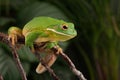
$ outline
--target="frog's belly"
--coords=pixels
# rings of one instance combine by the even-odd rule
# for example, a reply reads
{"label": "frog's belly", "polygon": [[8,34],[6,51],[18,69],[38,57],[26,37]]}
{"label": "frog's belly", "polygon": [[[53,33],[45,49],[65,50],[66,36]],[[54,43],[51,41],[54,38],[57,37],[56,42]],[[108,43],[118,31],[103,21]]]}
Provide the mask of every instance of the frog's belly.
{"label": "frog's belly", "polygon": [[35,40],[35,42],[39,43],[42,42],[49,42],[47,41],[52,42],[61,41],[65,41],[69,39],[69,38],[62,36],[61,39],[58,35],[57,37],[53,36],[48,36],[50,37],[40,37]]}
{"label": "frog's belly", "polygon": [[39,43],[42,42],[46,42],[51,40],[48,38],[47,38],[40,37],[36,39],[35,42]]}

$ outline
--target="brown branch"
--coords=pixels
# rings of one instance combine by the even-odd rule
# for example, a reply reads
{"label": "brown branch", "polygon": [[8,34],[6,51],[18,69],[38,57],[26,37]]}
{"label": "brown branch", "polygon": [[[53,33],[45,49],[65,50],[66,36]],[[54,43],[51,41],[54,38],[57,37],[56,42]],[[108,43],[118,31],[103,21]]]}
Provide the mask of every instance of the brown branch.
{"label": "brown branch", "polygon": [[[13,46],[10,41],[6,40],[8,39],[8,36],[2,33],[0,33],[0,41],[1,41],[9,45],[11,49],[15,60],[18,66],[18,68],[20,72],[23,79],[23,80],[27,80],[26,75],[20,62],[19,58],[17,54],[16,47]],[[86,79],[80,71],[76,69],[75,65],[73,63],[70,59],[65,53],[61,52],[59,52],[59,55],[62,56],[63,59],[67,62],[70,67],[70,68],[75,75],[80,79],[78,80],[86,80]],[[54,80],[59,80],[59,79],[54,72],[44,61],[40,56],[38,52],[37,51],[38,47],[40,49],[42,47],[47,43],[42,43],[40,44],[34,44],[34,45],[36,52],[35,54],[38,59],[39,59],[41,63],[49,72],[52,76],[53,76]],[[20,44],[24,44],[25,41],[24,38],[18,38],[18,43]],[[52,49],[57,57],[58,53],[57,52],[59,51],[57,47],[56,47],[52,48]]]}
{"label": "brown branch", "polygon": [[76,76],[79,76],[77,77],[81,80],[86,80],[86,79],[80,71],[76,69],[75,65],[73,63],[68,56],[64,53],[60,53],[60,54],[69,65],[71,69]]}
{"label": "brown branch", "polygon": [[[18,68],[21,74],[22,78],[22,80],[27,80],[25,71],[24,71],[20,61],[19,58],[19,57],[16,50],[17,50],[17,48],[11,44],[12,43],[8,40],[8,36],[2,33],[0,33],[0,41],[4,43],[8,44],[11,49],[15,60],[18,66]],[[48,66],[47,65],[44,61],[39,55],[37,51],[35,54],[36,56],[40,61],[43,66],[45,66],[45,67],[53,77],[54,79],[55,80],[59,80],[59,79],[51,68]],[[18,44],[24,44],[25,43],[25,39],[23,38],[19,38],[18,36]],[[43,46],[44,45],[46,44],[44,43],[39,44],[41,45],[36,45],[36,44],[34,45],[38,47],[35,48],[39,48]]]}
{"label": "brown branch", "polygon": [[14,60],[16,61],[17,67],[21,75],[22,79],[23,80],[27,80],[25,71],[24,70],[20,61],[19,57],[17,53],[17,48],[16,47],[12,45],[11,41],[8,40],[8,36],[2,33],[0,33],[0,41],[8,45],[10,48],[11,49]]}
{"label": "brown branch", "polygon": [[[82,73],[78,70],[77,70],[75,66],[69,57],[64,53],[63,52],[62,50],[60,53],[59,51],[59,54],[68,64],[73,73],[80,79],[78,80],[87,80]],[[55,47],[51,49],[54,50],[55,54],[58,55],[57,51],[58,51],[57,47]]]}

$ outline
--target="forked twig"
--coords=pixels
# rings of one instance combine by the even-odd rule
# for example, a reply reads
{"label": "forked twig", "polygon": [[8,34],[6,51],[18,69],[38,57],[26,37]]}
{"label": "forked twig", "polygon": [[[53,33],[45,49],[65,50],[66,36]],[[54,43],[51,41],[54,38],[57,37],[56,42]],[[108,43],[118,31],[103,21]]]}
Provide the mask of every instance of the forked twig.
{"label": "forked twig", "polygon": [[22,79],[23,80],[27,80],[26,76],[26,72],[25,72],[21,63],[17,52],[17,48],[10,43],[9,45],[12,51],[13,56],[16,62],[20,73],[21,73]]}
{"label": "forked twig", "polygon": [[[5,33],[0,33],[0,42],[2,42],[6,44],[9,44],[7,45],[11,48],[14,59],[15,60],[19,70],[22,77],[22,80],[27,80],[25,71],[24,70],[21,63],[18,55],[16,49],[17,51],[16,46],[11,45],[13,44],[8,40],[8,35],[4,34]],[[53,77],[54,79],[55,80],[59,80],[59,79],[51,68],[48,66],[47,65],[44,61],[39,55],[37,52],[35,54],[38,59],[39,59],[43,66],[45,66],[45,67]],[[24,38],[18,38],[18,43],[20,44],[24,44],[25,41]],[[40,47],[40,46],[39,45],[39,47]]]}
{"label": "forked twig", "polygon": [[18,56],[16,47],[12,45],[12,43],[8,40],[8,36],[6,34],[0,33],[0,41],[8,45],[11,49],[14,60],[16,61],[17,67],[18,68],[22,78],[22,80],[27,80],[25,71],[24,70],[20,61],[19,56]]}

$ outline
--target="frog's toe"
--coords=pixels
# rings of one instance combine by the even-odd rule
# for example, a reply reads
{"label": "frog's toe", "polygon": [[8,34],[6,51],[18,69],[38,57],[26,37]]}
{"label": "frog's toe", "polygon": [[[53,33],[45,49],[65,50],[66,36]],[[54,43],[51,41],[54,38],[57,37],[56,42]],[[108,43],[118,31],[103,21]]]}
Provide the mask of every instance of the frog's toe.
{"label": "frog's toe", "polygon": [[63,52],[62,48],[58,46],[56,46],[57,50],[56,54],[58,54]]}
{"label": "frog's toe", "polygon": [[8,40],[11,40],[12,44],[12,45],[16,45],[15,44],[17,41],[17,36],[13,34],[11,34],[8,36]]}

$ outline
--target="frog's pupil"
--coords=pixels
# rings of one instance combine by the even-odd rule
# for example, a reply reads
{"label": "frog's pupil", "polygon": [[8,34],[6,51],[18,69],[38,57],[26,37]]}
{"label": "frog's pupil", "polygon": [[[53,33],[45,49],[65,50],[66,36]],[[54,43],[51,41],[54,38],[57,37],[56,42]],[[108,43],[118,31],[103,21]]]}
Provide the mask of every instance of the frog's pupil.
{"label": "frog's pupil", "polygon": [[65,29],[68,29],[68,27],[64,25],[63,28],[63,29],[67,30]]}

